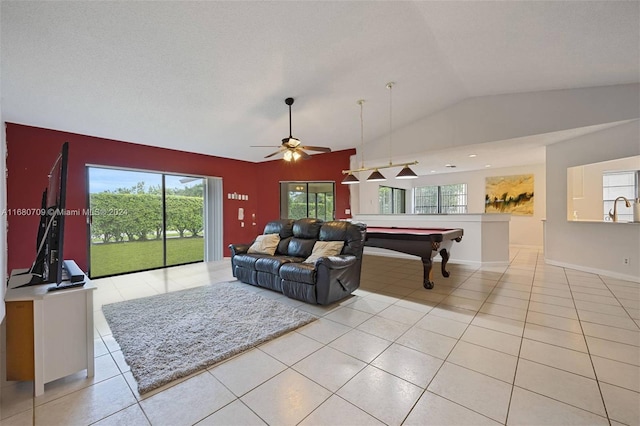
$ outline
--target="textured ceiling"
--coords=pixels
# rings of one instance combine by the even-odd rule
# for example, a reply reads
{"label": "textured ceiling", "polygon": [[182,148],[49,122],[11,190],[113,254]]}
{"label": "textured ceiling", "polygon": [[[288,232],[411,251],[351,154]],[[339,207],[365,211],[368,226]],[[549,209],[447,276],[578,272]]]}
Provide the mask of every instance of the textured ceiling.
{"label": "textured ceiling", "polygon": [[[394,127],[399,128],[471,97],[522,92],[631,83],[639,82],[639,2],[593,1],[433,2],[37,2],[1,1],[1,78],[2,118],[6,121],[250,161],[261,161],[271,148],[248,148],[252,145],[277,145],[288,133],[288,111],[283,98],[293,97],[293,134],[306,144],[328,146],[335,150],[357,147],[360,142],[358,99],[367,99],[367,138],[381,138],[388,130],[388,81],[398,82],[394,88]],[[543,138],[530,140],[532,147],[546,144]],[[507,156],[509,150],[502,146],[500,155]]]}

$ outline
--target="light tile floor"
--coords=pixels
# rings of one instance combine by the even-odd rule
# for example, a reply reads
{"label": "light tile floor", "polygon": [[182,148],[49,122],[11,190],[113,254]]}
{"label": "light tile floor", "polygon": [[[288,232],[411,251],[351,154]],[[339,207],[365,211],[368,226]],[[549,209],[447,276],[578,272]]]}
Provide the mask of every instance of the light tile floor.
{"label": "light tile floor", "polygon": [[420,261],[365,255],[361,288],[351,297],[329,307],[307,305],[273,292],[252,287],[262,295],[282,301],[319,316],[319,320],[201,372],[140,397],[135,382],[101,312],[102,304],[183,289],[208,283],[232,280],[229,261],[191,265],[95,280],[95,337],[96,377],[88,379],[81,373],[45,385],[45,395],[33,399],[31,382],[3,382],[0,425],[256,425],[260,424],[281,425],[494,425],[498,424],[559,425],[640,425],[640,284],[543,264],[541,251],[512,247],[509,268],[474,268],[450,263],[451,277],[446,280],[436,272],[436,287],[429,292],[421,287],[422,269]]}

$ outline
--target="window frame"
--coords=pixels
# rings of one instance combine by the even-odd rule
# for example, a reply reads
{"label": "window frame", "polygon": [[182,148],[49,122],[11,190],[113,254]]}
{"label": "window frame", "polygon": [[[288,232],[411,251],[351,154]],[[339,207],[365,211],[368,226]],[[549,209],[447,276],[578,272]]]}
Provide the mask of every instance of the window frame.
{"label": "window frame", "polygon": [[[289,201],[288,196],[289,192],[288,187],[290,185],[302,186],[305,187],[299,191],[305,193],[306,205],[306,217],[312,217],[321,219],[325,221],[335,220],[336,214],[336,186],[335,181],[279,181],[280,199],[280,219],[289,219]],[[317,211],[318,199],[318,194],[324,194],[326,206],[326,195],[329,192],[309,192],[309,186],[316,184],[331,184],[332,193],[332,208],[330,212],[325,210],[325,214],[331,213],[329,218],[328,214],[326,217],[318,217]],[[315,209],[310,207],[311,198],[309,194],[315,194]],[[284,202],[283,195],[286,191],[287,196],[286,205]],[[315,210],[315,216],[310,216],[310,213]]]}
{"label": "window frame", "polygon": [[[385,185],[379,185],[378,191],[379,207],[380,214],[406,214],[406,194],[407,190],[404,188],[398,188]],[[391,199],[390,202],[391,212],[385,212],[383,206],[381,198],[381,190],[388,189],[390,190]],[[397,206],[403,211],[396,212]],[[402,199],[397,200],[398,195]]]}
{"label": "window frame", "polygon": [[[434,185],[428,185],[413,188],[413,210],[414,214],[464,214],[468,213],[468,187],[467,183],[455,183],[457,184]],[[464,204],[444,205],[443,200],[447,196],[446,189],[455,186],[463,186],[463,192],[452,195],[455,197],[464,197]],[[429,188],[436,191],[436,205],[422,205],[417,202],[418,197],[429,197],[429,195],[418,195],[418,190]],[[418,212],[419,209],[433,210],[431,211]],[[453,209],[458,210],[459,211],[450,211]],[[446,209],[449,211],[444,211]]]}

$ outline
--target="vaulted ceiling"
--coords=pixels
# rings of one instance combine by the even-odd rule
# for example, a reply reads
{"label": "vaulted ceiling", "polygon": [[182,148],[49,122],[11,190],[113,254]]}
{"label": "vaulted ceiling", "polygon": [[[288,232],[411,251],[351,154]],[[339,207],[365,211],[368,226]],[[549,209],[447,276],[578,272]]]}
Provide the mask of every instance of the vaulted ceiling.
{"label": "vaulted ceiling", "polygon": [[[253,148],[249,145],[278,145],[288,134],[288,111],[283,99],[293,96],[293,135],[309,145],[330,146],[334,151],[360,146],[360,112],[357,99],[366,99],[366,140],[382,138],[389,130],[389,94],[384,84],[393,80],[393,125],[396,130],[473,97],[635,83],[640,82],[640,3],[633,1],[539,1],[276,2],[39,2],[1,1],[1,87],[2,120],[144,144],[258,162],[274,148]],[[542,139],[531,142],[538,147],[549,142]],[[398,140],[393,148],[402,153]]]}

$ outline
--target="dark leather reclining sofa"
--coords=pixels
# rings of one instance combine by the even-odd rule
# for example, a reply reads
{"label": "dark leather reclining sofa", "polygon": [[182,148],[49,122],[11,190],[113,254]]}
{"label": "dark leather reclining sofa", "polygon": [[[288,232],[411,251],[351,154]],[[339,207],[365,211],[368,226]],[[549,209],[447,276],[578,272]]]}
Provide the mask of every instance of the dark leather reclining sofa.
{"label": "dark leather reclining sofa", "polygon": [[[324,305],[332,303],[348,296],[359,287],[366,226],[362,224],[355,224],[345,221],[332,221],[324,222],[319,219],[306,218],[297,220],[281,220],[269,222],[265,227],[264,234],[279,233],[280,241],[274,255],[246,253],[252,244],[230,244],[232,269],[234,277],[243,282],[281,292],[289,297],[310,303]],[[315,263],[302,263],[312,252],[314,245],[317,240],[324,241],[344,241],[344,247],[339,255],[319,258]]]}

